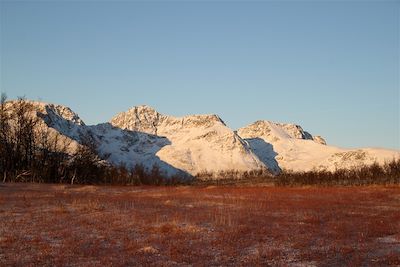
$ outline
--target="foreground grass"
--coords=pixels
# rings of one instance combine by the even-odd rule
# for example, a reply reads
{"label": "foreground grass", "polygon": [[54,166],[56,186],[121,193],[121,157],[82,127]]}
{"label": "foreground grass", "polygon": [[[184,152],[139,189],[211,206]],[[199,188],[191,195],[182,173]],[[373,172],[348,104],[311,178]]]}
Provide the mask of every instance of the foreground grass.
{"label": "foreground grass", "polygon": [[103,186],[77,186],[34,184],[2,184],[0,188],[0,266],[127,266],[138,265],[177,266],[188,265],[203,266],[228,265],[255,266],[276,265],[383,266],[400,264],[400,186],[307,188],[253,187],[246,186],[236,187],[125,187]]}

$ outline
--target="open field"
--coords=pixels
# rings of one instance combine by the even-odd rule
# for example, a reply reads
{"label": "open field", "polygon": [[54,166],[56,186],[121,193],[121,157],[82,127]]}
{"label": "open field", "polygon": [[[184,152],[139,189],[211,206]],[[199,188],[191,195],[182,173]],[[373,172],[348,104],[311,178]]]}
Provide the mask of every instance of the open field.
{"label": "open field", "polygon": [[400,264],[400,187],[332,187],[326,188],[234,187],[137,187],[52,185],[38,184],[0,184],[0,266],[122,266],[145,265],[156,266],[219,266],[264,266],[268,265],[317,266],[380,266]]}

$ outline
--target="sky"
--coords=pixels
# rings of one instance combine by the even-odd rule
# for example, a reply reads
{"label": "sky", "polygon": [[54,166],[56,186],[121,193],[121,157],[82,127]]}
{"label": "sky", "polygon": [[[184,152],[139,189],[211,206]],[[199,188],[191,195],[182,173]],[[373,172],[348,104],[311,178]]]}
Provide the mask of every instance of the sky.
{"label": "sky", "polygon": [[2,1],[0,7],[0,89],[12,99],[22,96],[30,99],[66,105],[79,114],[86,124],[95,124],[108,121],[116,114],[136,105],[147,104],[164,114],[179,116],[190,114],[218,114],[233,130],[258,120],[268,120],[299,124],[312,134],[323,136],[329,144],[341,147],[379,147],[400,149],[399,70],[400,48],[399,36],[400,26],[400,1],[176,1]]}

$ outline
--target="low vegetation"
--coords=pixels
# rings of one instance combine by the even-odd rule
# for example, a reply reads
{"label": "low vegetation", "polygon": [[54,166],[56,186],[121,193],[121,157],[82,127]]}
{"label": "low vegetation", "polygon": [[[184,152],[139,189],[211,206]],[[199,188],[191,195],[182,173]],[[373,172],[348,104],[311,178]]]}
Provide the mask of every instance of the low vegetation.
{"label": "low vegetation", "polygon": [[181,186],[177,187],[147,186],[128,187],[124,186],[95,186],[8,183],[0,185],[0,266],[232,266],[398,266],[400,262],[400,190],[399,186],[321,187],[227,186]]}

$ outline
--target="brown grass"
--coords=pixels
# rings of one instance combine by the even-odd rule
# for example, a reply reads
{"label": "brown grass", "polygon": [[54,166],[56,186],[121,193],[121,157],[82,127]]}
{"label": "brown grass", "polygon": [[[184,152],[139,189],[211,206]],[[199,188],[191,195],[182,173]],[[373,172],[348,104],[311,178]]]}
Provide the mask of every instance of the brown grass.
{"label": "brown grass", "polygon": [[292,188],[243,186],[237,187],[154,187],[76,186],[36,184],[0,184],[0,266],[122,266],[143,265],[180,266],[185,265],[206,266],[236,266],[297,265],[338,266],[387,266],[400,264],[400,186],[340,187],[321,188],[315,187]]}

